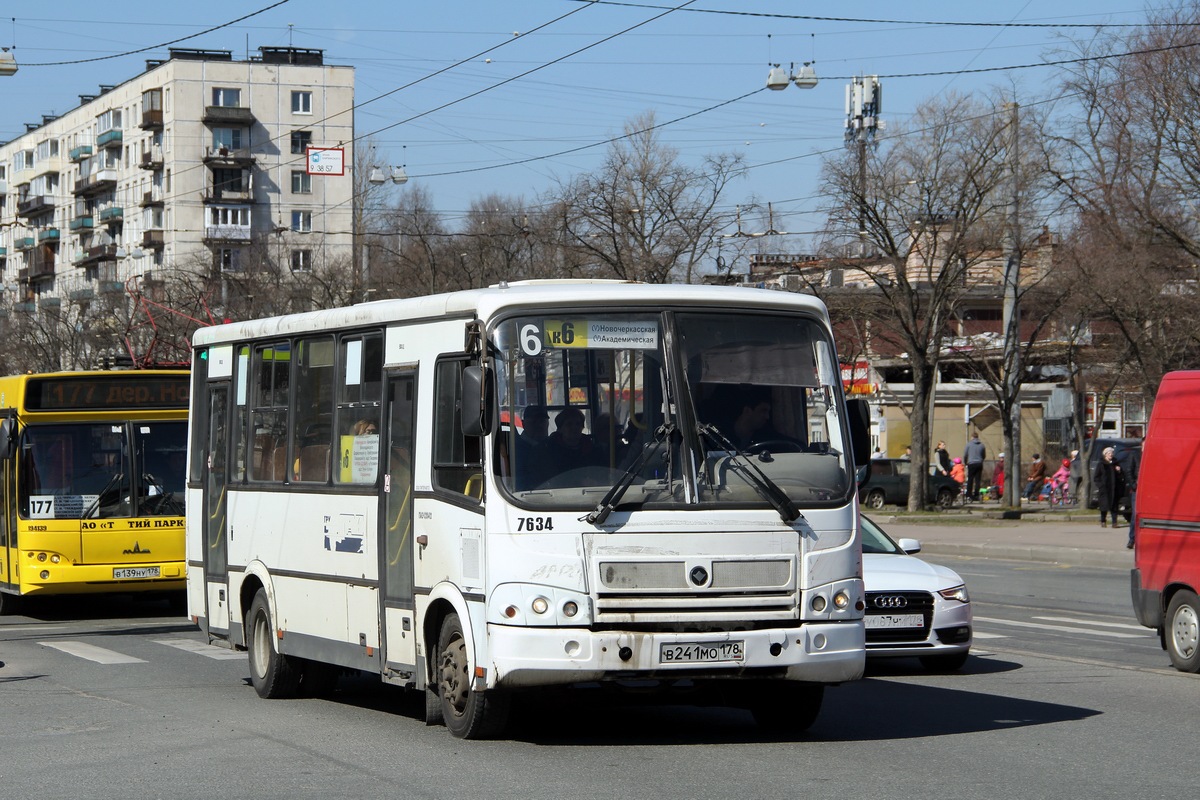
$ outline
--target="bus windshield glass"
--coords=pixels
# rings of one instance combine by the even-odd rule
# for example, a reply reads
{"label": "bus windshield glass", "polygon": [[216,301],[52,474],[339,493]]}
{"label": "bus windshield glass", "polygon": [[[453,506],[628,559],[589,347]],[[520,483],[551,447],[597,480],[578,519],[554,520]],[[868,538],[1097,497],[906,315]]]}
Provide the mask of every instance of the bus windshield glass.
{"label": "bus windshield glass", "polygon": [[500,425],[494,462],[499,482],[521,506],[536,508],[592,508],[603,501],[623,510],[697,505],[741,507],[778,506],[784,496],[798,507],[847,502],[851,486],[848,449],[839,415],[840,377],[831,340],[818,320],[766,312],[668,311],[660,313],[586,313],[520,317],[502,322],[493,333]]}
{"label": "bus windshield glass", "polygon": [[19,514],[27,519],[75,519],[173,515],[183,514],[183,491],[185,479],[186,421],[166,422],[49,424],[27,426],[21,444]]}

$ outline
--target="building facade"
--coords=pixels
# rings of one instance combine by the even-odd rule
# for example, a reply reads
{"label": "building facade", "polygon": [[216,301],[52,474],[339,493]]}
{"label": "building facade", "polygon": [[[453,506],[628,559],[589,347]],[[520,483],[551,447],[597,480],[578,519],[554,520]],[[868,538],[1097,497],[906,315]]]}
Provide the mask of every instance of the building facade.
{"label": "building facade", "polygon": [[[235,60],[229,51],[171,49],[169,59],[148,61],[146,71],[117,86],[101,86],[98,94],[80,95],[80,105],[65,114],[26,124],[26,133],[0,146],[0,255],[4,292],[0,306],[10,313],[36,314],[69,303],[124,296],[134,285],[171,279],[174,270],[213,280],[249,268],[252,251],[278,262],[284,275],[353,259],[353,147],[354,68],[324,64],[322,50],[265,47],[248,60]],[[311,147],[342,148],[344,175],[309,175],[307,151]]]}

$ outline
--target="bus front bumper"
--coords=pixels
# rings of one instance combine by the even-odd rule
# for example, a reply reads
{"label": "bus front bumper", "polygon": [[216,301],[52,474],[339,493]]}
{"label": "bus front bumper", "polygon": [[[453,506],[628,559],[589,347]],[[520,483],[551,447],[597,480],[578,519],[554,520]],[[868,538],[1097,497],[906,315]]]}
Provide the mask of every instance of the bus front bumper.
{"label": "bus front bumper", "polygon": [[861,678],[865,663],[865,630],[861,620],[844,622],[814,622],[795,627],[766,630],[708,633],[661,633],[616,631],[594,632],[584,629],[556,628],[525,628],[488,624],[490,673],[487,678],[488,688],[514,688],[614,680],[731,679],[772,675],[782,679],[832,684]]}

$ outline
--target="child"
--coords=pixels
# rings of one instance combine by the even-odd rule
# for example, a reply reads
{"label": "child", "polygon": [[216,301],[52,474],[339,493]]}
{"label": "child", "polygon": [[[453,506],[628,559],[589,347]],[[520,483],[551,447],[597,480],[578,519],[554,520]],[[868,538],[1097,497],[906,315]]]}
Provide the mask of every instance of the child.
{"label": "child", "polygon": [[953,461],[953,466],[950,472],[950,477],[958,483],[960,487],[966,482],[966,471],[961,458],[956,457]]}
{"label": "child", "polygon": [[1070,481],[1070,471],[1071,463],[1070,459],[1063,459],[1060,467],[1052,476],[1050,482],[1050,491],[1049,495],[1052,503],[1058,498],[1061,501],[1068,496]]}

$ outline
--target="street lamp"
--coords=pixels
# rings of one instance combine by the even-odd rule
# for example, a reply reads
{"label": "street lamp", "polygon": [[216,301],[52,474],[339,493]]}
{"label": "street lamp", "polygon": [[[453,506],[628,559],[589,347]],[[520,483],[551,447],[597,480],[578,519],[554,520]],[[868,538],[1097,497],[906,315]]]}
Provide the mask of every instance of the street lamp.
{"label": "street lamp", "polygon": [[408,176],[404,166],[393,166],[390,170],[390,176],[385,174],[384,170],[380,166],[372,167],[368,180],[370,184],[377,186],[385,184],[390,179],[393,184],[398,185],[402,185],[408,181]]}
{"label": "street lamp", "polygon": [[813,64],[816,62],[804,62],[800,70],[796,70],[793,62],[791,66],[792,72],[785,70],[778,64],[773,64],[768,76],[766,85],[768,89],[779,91],[786,89],[789,84],[794,82],[799,89],[810,89],[816,87],[818,80]]}
{"label": "street lamp", "polygon": [[19,70],[14,56],[6,46],[0,50],[0,76],[10,76],[14,74]]}

